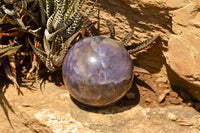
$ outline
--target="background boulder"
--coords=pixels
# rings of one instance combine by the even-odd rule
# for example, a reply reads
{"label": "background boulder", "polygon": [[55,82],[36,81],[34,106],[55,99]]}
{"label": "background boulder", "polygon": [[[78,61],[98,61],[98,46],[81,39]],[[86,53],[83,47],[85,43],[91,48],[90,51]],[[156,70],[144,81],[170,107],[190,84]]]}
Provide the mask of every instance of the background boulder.
{"label": "background boulder", "polygon": [[[158,33],[161,33],[161,37],[155,41],[153,46],[133,56],[134,61],[135,65],[142,67],[146,69],[154,75],[163,77],[167,77],[171,84],[176,87],[180,87],[187,90],[194,98],[200,100],[200,31],[200,0],[180,0],[176,1],[170,0],[116,0],[99,0],[100,14],[100,34],[103,36],[109,36],[109,31],[106,25],[106,19],[110,20],[114,24],[116,33],[116,40],[120,41],[127,33],[134,29],[134,34],[132,38],[130,43],[137,43],[142,41]],[[88,9],[92,4],[92,0],[91,0],[86,4],[90,6],[84,8]],[[97,20],[97,13],[90,19],[93,20]]]}

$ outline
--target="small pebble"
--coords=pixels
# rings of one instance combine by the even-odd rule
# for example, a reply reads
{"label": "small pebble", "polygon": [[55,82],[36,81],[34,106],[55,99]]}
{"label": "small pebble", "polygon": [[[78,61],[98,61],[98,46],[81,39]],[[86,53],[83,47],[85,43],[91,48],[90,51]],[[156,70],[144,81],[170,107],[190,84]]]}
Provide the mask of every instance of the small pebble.
{"label": "small pebble", "polygon": [[170,120],[175,121],[179,118],[175,115],[171,113],[168,113],[167,116]]}
{"label": "small pebble", "polygon": [[160,88],[169,88],[169,85],[164,83],[159,83],[158,86]]}
{"label": "small pebble", "polygon": [[169,88],[169,85],[168,84],[164,84],[163,82],[162,87],[167,88]]}
{"label": "small pebble", "polygon": [[164,84],[160,83],[158,85],[159,88],[163,87],[163,85]]}
{"label": "small pebble", "polygon": [[51,81],[53,80],[51,75],[50,77],[49,75],[48,80]]}
{"label": "small pebble", "polygon": [[172,98],[169,100],[171,104],[175,104],[176,105],[181,104],[181,101],[180,100],[175,98]]}
{"label": "small pebble", "polygon": [[170,93],[170,96],[174,98],[177,98],[178,97],[178,93],[173,91],[173,92]]}
{"label": "small pebble", "polygon": [[143,100],[147,103],[151,103],[151,99],[149,98]]}
{"label": "small pebble", "polygon": [[194,105],[195,104],[191,101],[188,101],[187,104],[189,107],[193,107]]}
{"label": "small pebble", "polygon": [[196,25],[194,26],[200,27],[200,22],[197,22],[193,24]]}
{"label": "small pebble", "polygon": [[180,97],[176,98],[182,102],[185,101]]}
{"label": "small pebble", "polygon": [[138,77],[140,76],[139,73],[134,73],[135,76]]}
{"label": "small pebble", "polygon": [[170,90],[165,90],[159,95],[158,99],[159,103],[163,102],[167,94],[169,94]]}
{"label": "small pebble", "polygon": [[150,108],[155,108],[156,106],[152,104],[151,106],[150,104]]}
{"label": "small pebble", "polygon": [[160,77],[155,80],[156,82],[167,83],[167,81],[168,81],[166,77]]}

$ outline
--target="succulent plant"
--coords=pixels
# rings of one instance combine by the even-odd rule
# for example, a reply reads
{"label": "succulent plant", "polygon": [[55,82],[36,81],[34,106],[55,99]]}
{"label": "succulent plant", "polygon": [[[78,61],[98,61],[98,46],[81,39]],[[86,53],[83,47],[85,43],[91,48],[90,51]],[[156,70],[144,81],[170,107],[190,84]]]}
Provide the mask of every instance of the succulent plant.
{"label": "succulent plant", "polygon": [[36,6],[34,1],[21,1],[3,0],[2,2],[1,0],[0,19],[0,59],[5,70],[5,72],[8,78],[14,83],[15,87],[15,88],[19,89],[19,86],[16,79],[16,73],[15,56],[17,51],[23,46],[28,46],[22,40],[27,36],[26,33],[34,34],[35,30],[33,30],[38,24],[39,23],[35,19],[30,17],[33,11],[35,11]]}
{"label": "succulent plant", "polygon": [[[86,0],[0,0],[1,7],[0,10],[0,64],[3,64],[4,69],[7,76],[14,84],[21,94],[16,78],[16,69],[15,58],[16,54],[22,66],[26,56],[31,56],[31,62],[28,63],[32,65],[26,77],[30,77],[36,70],[36,78],[40,67],[41,61],[48,70],[52,72],[62,68],[63,61],[65,56],[68,52],[72,45],[81,38],[88,36],[99,36],[98,30],[94,26],[88,17],[95,11],[93,11],[96,1],[93,5],[90,10],[86,13],[82,14],[81,9],[85,1]],[[130,32],[120,43],[125,46],[129,53],[134,53],[146,47],[159,36],[159,34],[139,44],[131,45],[127,44],[132,36],[133,32]],[[115,39],[115,30],[111,22],[107,20],[107,25],[110,31],[110,38]],[[86,34],[82,32],[86,30]]]}
{"label": "succulent plant", "polygon": [[[16,78],[16,72],[15,57],[17,50],[20,56],[22,52],[26,55],[28,53],[32,53],[32,51],[29,47],[29,43],[32,48],[34,52],[32,63],[32,67],[27,75],[28,78],[34,71],[38,72],[39,68],[39,63],[36,59],[38,56],[40,60],[50,71],[54,71],[61,68],[63,60],[67,52],[78,35],[83,27],[87,28],[87,23],[92,21],[86,21],[91,14],[92,14],[95,3],[94,4],[89,12],[84,15],[80,13],[82,7],[85,1],[86,0],[22,0],[0,0],[1,7],[0,12],[0,59],[5,62],[10,61],[10,69],[8,63],[4,65],[6,74],[15,84],[15,88],[19,88]],[[85,26],[82,25],[85,24]]]}
{"label": "succulent plant", "polygon": [[[29,40],[29,42],[35,53],[39,56],[41,60],[46,66],[50,71],[54,71],[62,66],[63,59],[67,52],[70,47],[71,43],[76,37],[79,33],[81,28],[83,27],[82,24],[81,18],[82,14],[80,14],[80,11],[82,6],[85,1],[86,0],[62,0],[50,1],[50,0],[45,3],[39,0],[40,6],[42,19],[42,23],[44,27],[46,27],[44,31],[43,42],[44,51],[42,51],[38,48],[33,46]],[[92,10],[86,14],[86,18],[90,14]],[[46,8],[43,6],[46,5]]]}

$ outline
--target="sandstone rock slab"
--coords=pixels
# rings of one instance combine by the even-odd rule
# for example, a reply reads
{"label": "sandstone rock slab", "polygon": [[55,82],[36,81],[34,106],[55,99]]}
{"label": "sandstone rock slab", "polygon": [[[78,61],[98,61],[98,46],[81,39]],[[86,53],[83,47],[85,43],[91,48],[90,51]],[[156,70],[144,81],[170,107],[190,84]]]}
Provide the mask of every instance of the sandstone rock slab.
{"label": "sandstone rock slab", "polygon": [[[24,96],[17,96],[16,92],[12,86],[8,88],[7,92],[3,95],[9,104],[12,108],[14,112],[7,108],[8,113],[8,117],[5,116],[5,112],[0,108],[1,119],[0,132],[13,132],[17,133],[26,132],[39,132],[43,133],[48,132],[58,132],[62,133],[67,132],[82,132],[84,131],[90,133],[96,132],[100,132],[104,133],[108,132],[112,133],[117,132],[135,132],[146,133],[150,132],[157,133],[171,132],[196,133],[200,132],[200,115],[197,111],[190,107],[182,106],[171,106],[151,108],[145,108],[138,105],[136,106],[123,106],[113,105],[106,108],[94,108],[87,106],[81,104],[73,101],[70,97],[69,92],[61,87],[56,86],[52,83],[47,83],[45,88],[41,91],[36,85],[34,91],[27,90],[27,88],[22,88],[23,93],[24,91]],[[8,119],[9,118],[11,125],[9,124]],[[10,128],[12,124],[13,128]]]}

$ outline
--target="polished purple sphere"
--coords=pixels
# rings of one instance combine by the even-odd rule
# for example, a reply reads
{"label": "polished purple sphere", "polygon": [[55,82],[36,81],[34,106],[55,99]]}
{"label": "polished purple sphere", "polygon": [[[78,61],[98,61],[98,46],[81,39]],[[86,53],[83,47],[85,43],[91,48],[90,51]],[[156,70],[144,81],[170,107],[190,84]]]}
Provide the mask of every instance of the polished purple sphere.
{"label": "polished purple sphere", "polygon": [[112,39],[104,37],[94,36],[96,37],[89,37],[82,40],[76,43],[70,50],[66,56],[64,60],[62,71],[63,76],[63,80],[66,86],[73,97],[80,102],[88,105],[95,106],[105,106],[115,102],[124,96],[130,88],[132,84],[133,78],[133,65],[132,60],[126,49],[123,46]]}

